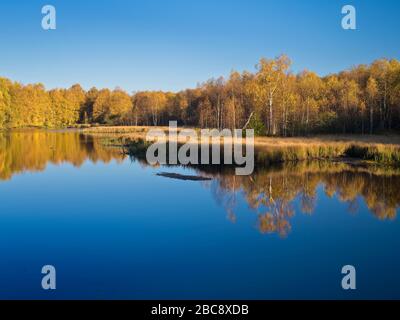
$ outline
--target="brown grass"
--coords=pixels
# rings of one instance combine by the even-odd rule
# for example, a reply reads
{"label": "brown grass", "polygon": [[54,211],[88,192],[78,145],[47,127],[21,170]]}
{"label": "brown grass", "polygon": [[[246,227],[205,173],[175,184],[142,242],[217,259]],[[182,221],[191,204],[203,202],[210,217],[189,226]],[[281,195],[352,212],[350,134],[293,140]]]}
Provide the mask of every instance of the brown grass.
{"label": "brown grass", "polygon": [[[292,137],[288,138],[278,137],[256,137],[255,140],[256,144],[262,146],[264,145],[285,146],[315,143],[317,144],[331,142],[354,142],[372,144],[370,143],[379,144],[387,144],[400,145],[400,135],[393,134],[387,135],[350,135],[321,135],[305,137]],[[145,137],[146,133],[151,129],[160,129],[168,132],[169,127],[165,126],[151,127],[153,126],[101,126],[82,129],[84,133],[97,134],[121,134],[127,137],[135,138],[136,137]],[[186,128],[179,127],[178,131]]]}
{"label": "brown grass", "polygon": [[[400,165],[400,135],[318,135],[320,136],[287,138],[275,137],[255,137],[256,163],[267,163],[297,161],[320,159],[332,159],[337,158],[350,157],[377,163]],[[108,137],[118,138],[122,141],[133,141],[139,139],[145,140],[147,131],[156,127],[141,126],[139,127],[97,127],[82,130],[86,133]],[[168,127],[157,127],[158,128],[168,132]],[[178,131],[183,129],[179,127]],[[182,143],[187,141],[178,141]]]}

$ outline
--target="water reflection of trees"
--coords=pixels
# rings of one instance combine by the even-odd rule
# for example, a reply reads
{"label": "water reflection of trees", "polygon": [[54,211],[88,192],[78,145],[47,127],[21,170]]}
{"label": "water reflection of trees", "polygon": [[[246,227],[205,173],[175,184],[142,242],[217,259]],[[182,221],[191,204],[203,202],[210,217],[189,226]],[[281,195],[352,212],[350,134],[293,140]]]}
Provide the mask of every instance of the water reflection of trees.
{"label": "water reflection of trees", "polygon": [[331,198],[335,196],[342,202],[348,203],[349,212],[357,212],[360,206],[359,202],[363,201],[374,216],[382,220],[387,219],[394,219],[400,204],[400,175],[394,170],[372,167],[359,167],[342,163],[322,163],[314,162],[259,170],[251,176],[247,177],[234,176],[232,173],[222,172],[214,174],[213,194],[225,208],[231,220],[236,221],[236,217],[231,215],[236,211],[237,205],[236,201],[232,201],[240,192],[250,208],[257,214],[257,221],[258,229],[263,233],[277,233],[282,236],[286,236],[291,230],[290,220],[295,214],[294,204],[297,200],[300,205],[299,211],[306,214],[312,214],[315,210],[317,199],[317,191],[319,187],[323,188],[326,195]]}
{"label": "water reflection of trees", "polygon": [[[203,182],[204,186],[210,189],[218,204],[224,207],[229,221],[236,222],[239,200],[243,198],[251,209],[256,213],[258,230],[262,233],[276,233],[285,237],[291,230],[290,220],[295,214],[295,202],[300,203],[299,209],[302,213],[311,215],[315,210],[317,202],[317,191],[320,186],[329,198],[335,197],[340,201],[348,204],[348,211],[355,214],[360,206],[360,201],[364,202],[372,214],[380,220],[395,219],[400,203],[400,169],[351,163],[323,161],[308,162],[292,163],[259,168],[250,176],[236,176],[232,167],[199,166],[195,167],[199,174],[213,178],[213,182]],[[139,157],[130,156],[135,160],[146,166],[146,161]]]}
{"label": "water reflection of trees", "polygon": [[5,180],[9,179],[15,174],[27,171],[43,171],[48,163],[59,164],[67,162],[79,167],[87,160],[94,162],[102,162],[107,163],[114,159],[118,161],[122,161],[124,157],[120,149],[106,148],[101,141],[90,136],[80,134],[76,132],[60,132],[38,131],[18,131],[20,132],[0,133],[0,180]]}
{"label": "water reflection of trees", "polygon": [[[320,186],[328,197],[336,197],[341,201],[347,203],[349,212],[356,213],[362,202],[367,206],[374,216],[382,220],[395,218],[400,201],[400,170],[380,167],[364,167],[343,163],[321,162],[303,162],[259,169],[252,176],[236,176],[232,167],[199,166],[195,168],[202,175],[212,177],[214,181],[202,183],[212,191],[214,198],[225,208],[229,221],[236,222],[242,198],[256,214],[257,226],[261,233],[276,233],[284,237],[291,231],[291,220],[295,213],[296,203],[300,204],[298,210],[306,214],[313,214],[319,197],[317,191]],[[14,174],[26,171],[43,171],[48,163],[57,164],[67,162],[79,167],[87,160],[107,163],[113,160],[122,161],[125,157],[119,148],[105,147],[103,140],[74,132],[23,131],[0,134],[0,180],[10,179]],[[147,165],[143,159],[135,158],[143,166]]]}

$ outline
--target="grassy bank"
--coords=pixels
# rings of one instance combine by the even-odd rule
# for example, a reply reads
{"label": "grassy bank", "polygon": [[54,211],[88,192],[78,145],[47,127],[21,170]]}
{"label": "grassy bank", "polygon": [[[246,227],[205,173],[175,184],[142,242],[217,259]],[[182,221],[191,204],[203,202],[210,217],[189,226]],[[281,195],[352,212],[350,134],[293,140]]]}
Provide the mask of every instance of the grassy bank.
{"label": "grassy bank", "polygon": [[[323,143],[319,144],[315,143],[294,145],[268,146],[264,145],[262,146],[256,145],[255,152],[255,163],[258,165],[268,165],[276,163],[308,161],[313,160],[326,160],[352,162],[356,165],[356,160],[379,164],[400,166],[400,146],[379,144],[367,145],[356,142],[351,142],[343,143],[336,142],[332,143]],[[141,139],[135,140],[121,140],[120,144],[124,146],[127,154],[143,158],[148,147],[151,143]]]}
{"label": "grassy bank", "polygon": [[[343,160],[356,159],[369,162],[387,165],[400,165],[400,135],[320,135],[322,136],[288,138],[260,137],[255,137],[255,146],[256,164],[261,165],[266,165],[274,163],[306,161],[307,160],[335,160],[339,159]],[[82,130],[86,133],[108,137],[113,140],[115,144],[119,144],[124,146],[127,153],[132,155],[142,153],[144,153],[150,143],[145,142],[146,134],[148,130],[155,127],[96,127]],[[158,127],[166,132],[168,132],[168,127]]]}
{"label": "grassy bank", "polygon": [[355,159],[388,165],[400,165],[400,146],[378,144],[370,145],[366,145],[362,143],[354,142],[349,142],[347,143],[329,143],[287,146],[272,146],[268,148],[264,147],[257,147],[256,156],[256,163],[269,163],[310,160],[325,159],[331,160],[338,159],[345,159],[349,162],[349,159]]}

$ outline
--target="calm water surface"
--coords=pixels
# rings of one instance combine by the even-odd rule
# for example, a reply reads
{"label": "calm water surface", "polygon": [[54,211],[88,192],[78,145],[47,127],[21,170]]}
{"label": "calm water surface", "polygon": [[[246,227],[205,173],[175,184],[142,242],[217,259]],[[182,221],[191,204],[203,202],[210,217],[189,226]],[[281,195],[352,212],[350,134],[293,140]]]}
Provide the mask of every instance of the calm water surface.
{"label": "calm water surface", "polygon": [[[44,298],[217,299],[400,298],[400,224],[397,216],[400,203],[400,172],[394,169],[358,168],[343,164],[315,163],[260,169],[250,177],[237,177],[228,169],[217,172],[196,168],[155,168],[122,155],[120,149],[104,146],[100,139],[69,132],[19,132],[0,135],[0,298]],[[41,267],[49,263],[57,268],[57,290],[48,292],[41,289]],[[350,292],[341,289],[341,267],[348,264],[357,268],[357,290]],[[157,176],[161,171],[212,177],[212,181],[200,182],[175,180]]]}

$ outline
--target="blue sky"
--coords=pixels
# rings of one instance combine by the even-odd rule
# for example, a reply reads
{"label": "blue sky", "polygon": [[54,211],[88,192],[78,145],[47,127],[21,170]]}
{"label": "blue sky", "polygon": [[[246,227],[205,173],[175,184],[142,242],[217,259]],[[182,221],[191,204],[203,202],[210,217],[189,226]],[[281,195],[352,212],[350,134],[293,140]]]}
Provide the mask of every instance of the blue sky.
{"label": "blue sky", "polygon": [[[253,70],[260,57],[273,57],[285,52],[293,61],[292,71],[297,72],[306,68],[322,75],[341,70],[360,63],[368,63],[379,57],[400,58],[399,28],[400,0],[278,0],[62,0],[1,0],[0,5],[0,75],[25,83],[42,82],[47,88],[68,87],[78,82],[86,89],[95,86],[99,88],[120,86],[129,92],[140,90],[170,90],[175,91],[191,87],[212,77],[227,76],[233,70]],[[346,31],[341,28],[341,7],[346,4],[353,4],[357,10],[357,31]],[[57,30],[45,31],[41,28],[41,7],[47,4],[55,5],[57,12]]]}

